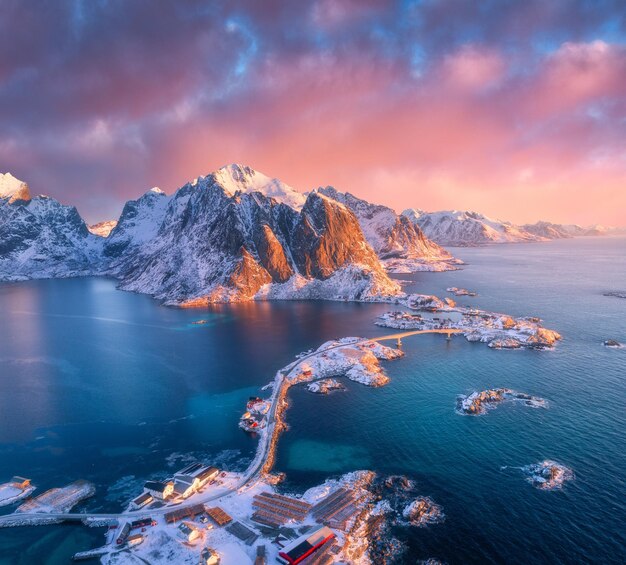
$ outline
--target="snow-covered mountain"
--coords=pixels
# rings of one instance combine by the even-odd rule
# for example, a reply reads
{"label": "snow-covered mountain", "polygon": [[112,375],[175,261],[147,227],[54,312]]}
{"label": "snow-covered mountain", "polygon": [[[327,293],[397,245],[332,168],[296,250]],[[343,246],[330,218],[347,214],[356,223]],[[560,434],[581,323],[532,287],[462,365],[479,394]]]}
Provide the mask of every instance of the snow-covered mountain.
{"label": "snow-covered mountain", "polygon": [[56,200],[43,196],[31,198],[26,184],[7,174],[2,176],[3,181],[0,194],[0,280],[20,280],[34,278],[69,277],[94,273],[94,265],[98,264],[102,249],[98,242],[99,238],[89,232],[86,225],[74,207],[62,205]]}
{"label": "snow-covered mountain", "polygon": [[530,232],[509,222],[489,218],[479,213],[468,211],[444,211],[428,213],[417,209],[407,209],[402,214],[420,227],[426,236],[441,245],[454,246],[471,246],[495,243],[513,243],[543,241],[545,237]]}
{"label": "snow-covered mountain", "polygon": [[111,232],[117,224],[117,220],[110,220],[87,226],[89,230],[92,234],[105,238],[108,237]]}
{"label": "snow-covered mountain", "polygon": [[349,193],[343,193],[330,186],[317,189],[317,192],[344,204],[354,213],[367,240],[382,261],[390,272],[403,273],[422,271],[440,271],[457,269],[454,265],[459,263],[444,249],[426,237],[420,228],[405,216],[399,215],[392,209],[381,205],[372,204]]}
{"label": "snow-covered mountain", "polygon": [[24,182],[16,178],[10,173],[6,173],[4,174],[0,173],[0,200],[7,200],[11,203],[18,200],[29,201],[31,197],[28,185]]}
{"label": "snow-covered mountain", "polygon": [[[296,210],[301,210],[306,201],[306,195],[295,190],[278,179],[269,177],[247,166],[238,164],[230,164],[219,169],[212,174],[216,180],[224,189],[228,194],[233,195],[238,192],[246,193],[259,192],[268,197],[272,197]],[[199,182],[205,179],[201,177],[193,182]]]}
{"label": "snow-covered mountain", "polygon": [[[127,204],[116,227],[105,242],[104,253],[108,261],[108,272],[121,280],[121,288],[150,294],[169,303],[194,306],[215,302],[249,300],[257,296],[272,298],[365,298],[379,294],[391,295],[399,292],[399,287],[388,278],[376,255],[367,242],[353,213],[340,203],[317,193],[309,194],[297,209],[270,196],[287,191],[287,202],[293,202],[291,189],[248,168],[232,165],[185,185],[170,197],[151,191],[138,200]],[[250,186],[246,184],[246,179],[253,180]]]}
{"label": "snow-covered mountain", "polygon": [[557,224],[545,221],[540,221],[533,224],[526,224],[521,227],[530,233],[548,239],[559,239],[583,236],[598,236],[607,235],[619,231],[614,228],[608,228],[598,225],[584,227],[576,224]]}
{"label": "snow-covered mountain", "polygon": [[121,258],[128,248],[138,248],[153,239],[158,232],[165,215],[170,199],[160,188],[154,187],[148,191],[137,200],[128,201],[125,205],[119,219],[104,243],[104,256],[106,260],[113,260]]}

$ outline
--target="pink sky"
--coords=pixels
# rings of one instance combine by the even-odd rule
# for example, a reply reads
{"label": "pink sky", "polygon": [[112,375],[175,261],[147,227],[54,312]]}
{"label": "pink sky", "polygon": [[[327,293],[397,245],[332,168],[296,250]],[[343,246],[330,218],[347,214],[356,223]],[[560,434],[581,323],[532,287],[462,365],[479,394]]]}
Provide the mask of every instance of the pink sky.
{"label": "pink sky", "polygon": [[12,7],[33,39],[27,41],[0,21],[0,44],[12,55],[0,63],[0,171],[10,171],[28,182],[34,190],[76,205],[89,222],[116,217],[125,201],[156,185],[170,192],[193,178],[233,162],[243,163],[305,191],[325,184],[395,208],[468,209],[520,223],[544,220],[585,224],[626,225],[626,43],[617,3],[589,12],[583,3],[514,2],[495,6],[481,14],[454,0],[420,4],[379,1],[323,0],[294,4],[273,0],[264,5],[243,1],[212,8],[192,0],[182,4],[168,3],[157,13],[138,4],[107,7],[61,3],[68,10],[33,10],[18,2]]}

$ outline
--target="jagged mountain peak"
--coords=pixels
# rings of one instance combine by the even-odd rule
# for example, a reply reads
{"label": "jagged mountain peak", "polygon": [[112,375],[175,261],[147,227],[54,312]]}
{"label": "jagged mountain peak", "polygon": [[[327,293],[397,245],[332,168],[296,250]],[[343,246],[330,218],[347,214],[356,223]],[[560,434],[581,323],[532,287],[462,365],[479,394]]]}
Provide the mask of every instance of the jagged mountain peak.
{"label": "jagged mountain peak", "polygon": [[297,210],[301,210],[306,200],[306,196],[276,178],[272,178],[248,166],[234,163],[224,166],[205,177],[199,177],[192,182],[190,186],[205,186],[211,182],[220,185],[228,195],[232,196],[239,192],[243,193],[260,192]]}
{"label": "jagged mountain peak", "polygon": [[9,172],[5,173],[0,173],[0,199],[9,199],[9,202],[13,202],[18,200],[29,201],[31,197],[28,185],[15,177]]}

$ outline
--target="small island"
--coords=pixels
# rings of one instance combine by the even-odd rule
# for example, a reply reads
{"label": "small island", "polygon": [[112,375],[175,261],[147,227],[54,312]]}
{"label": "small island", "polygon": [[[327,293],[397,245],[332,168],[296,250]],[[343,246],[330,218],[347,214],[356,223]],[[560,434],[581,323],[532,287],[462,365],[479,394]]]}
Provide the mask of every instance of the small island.
{"label": "small island", "polygon": [[479,392],[474,392],[466,396],[459,396],[457,400],[457,412],[464,415],[480,415],[484,414],[490,409],[505,401],[520,402],[527,406],[534,407],[546,407],[547,403],[544,399],[504,388],[490,389]]}
{"label": "small island", "polygon": [[447,292],[454,294],[456,296],[464,296],[475,297],[479,295],[476,292],[468,290],[469,289],[454,287],[448,287],[450,288],[446,288]]}
{"label": "small island", "polygon": [[[427,317],[420,314],[401,311],[386,312],[375,321],[377,326],[406,330],[414,330],[418,331],[435,330],[444,333],[446,329],[462,333],[468,341],[486,343],[491,349],[551,349],[562,338],[558,332],[543,327],[539,318],[533,317],[516,317],[472,308],[462,307],[441,300],[435,296],[417,295],[410,295],[403,303],[410,309],[439,315]],[[456,319],[452,319],[453,314]]]}
{"label": "small island", "polygon": [[528,480],[537,488],[544,490],[551,490],[560,489],[566,481],[572,480],[575,477],[573,471],[567,467],[552,460],[545,460],[539,463],[526,466],[521,469],[528,476]]}

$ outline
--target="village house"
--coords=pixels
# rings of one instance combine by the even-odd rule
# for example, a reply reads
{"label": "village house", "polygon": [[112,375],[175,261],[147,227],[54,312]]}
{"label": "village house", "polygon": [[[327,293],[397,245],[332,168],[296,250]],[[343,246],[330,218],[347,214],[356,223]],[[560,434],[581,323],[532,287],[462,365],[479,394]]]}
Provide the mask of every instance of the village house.
{"label": "village house", "polygon": [[196,540],[200,537],[201,533],[194,525],[188,522],[183,522],[178,526],[179,532],[179,537],[187,542],[192,542]]}
{"label": "village house", "polygon": [[144,486],[144,490],[155,498],[161,500],[165,500],[172,496],[174,492],[174,483],[171,481],[164,482],[160,481],[147,481]]}
{"label": "village house", "polygon": [[134,509],[138,509],[142,508],[146,506],[154,501],[153,495],[149,492],[143,491],[145,492],[131,501],[131,507]]}

